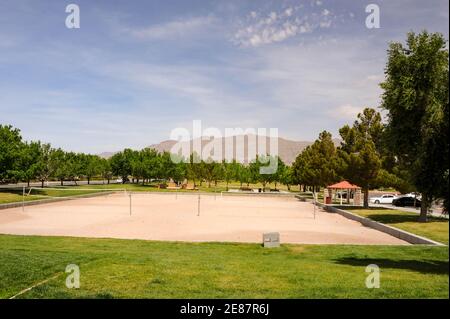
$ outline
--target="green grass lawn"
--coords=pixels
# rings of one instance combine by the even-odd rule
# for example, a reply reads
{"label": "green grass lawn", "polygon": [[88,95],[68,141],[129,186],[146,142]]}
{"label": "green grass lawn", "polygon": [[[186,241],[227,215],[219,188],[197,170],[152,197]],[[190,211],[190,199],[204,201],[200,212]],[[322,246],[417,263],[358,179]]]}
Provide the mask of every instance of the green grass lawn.
{"label": "green grass lawn", "polygon": [[[413,246],[357,246],[335,245],[284,245],[278,249],[265,249],[256,244],[192,243],[157,242],[153,241],[0,235],[0,298],[7,298],[28,287],[56,274],[60,276],[23,294],[19,298],[449,298],[449,256],[448,247]],[[66,289],[64,268],[71,263],[79,265],[81,273],[81,289]],[[377,264],[381,270],[381,288],[368,290],[365,285],[366,274],[365,269],[368,264]]]}
{"label": "green grass lawn", "polygon": [[[78,190],[73,192],[67,191],[47,190],[37,187],[33,187],[33,193],[29,196],[25,196],[25,201],[28,201],[42,199],[50,196],[55,197],[61,197],[87,194],[97,192],[94,190],[102,191],[106,189],[119,190],[125,190],[136,192],[140,191],[159,192],[197,192],[192,190],[182,190],[160,189],[156,187],[156,184],[128,184],[106,184],[102,185],[97,184],[73,186],[66,186],[62,187],[58,186],[53,186],[49,188],[78,189],[90,189],[83,192]],[[21,202],[22,200],[22,191],[21,187],[16,189],[0,189],[0,204],[6,203]],[[203,183],[202,186],[198,186],[200,192],[215,192],[219,193],[226,190],[226,183],[220,182],[215,188],[213,184],[209,188],[207,183]],[[238,189],[241,184],[234,182],[229,184],[229,189]],[[284,185],[277,185],[277,189],[287,191],[287,187]],[[260,184],[250,184],[249,187],[254,188],[259,188],[263,186]],[[298,186],[291,187],[291,192],[298,192]],[[274,189],[274,184],[270,186]]]}
{"label": "green grass lawn", "polygon": [[73,188],[65,187],[64,190],[33,188],[31,192],[28,194],[29,189],[27,189],[24,197],[22,193],[22,189],[4,189],[0,191],[0,204],[6,203],[21,202],[23,200],[28,201],[44,199],[52,197],[67,197],[83,195],[100,192],[102,192],[102,188],[98,188],[98,190],[73,190]]}
{"label": "green grass lawn", "polygon": [[427,223],[419,223],[418,220],[419,215],[415,213],[398,210],[381,208],[376,207],[367,209],[353,208],[349,208],[343,207],[343,209],[350,211],[364,217],[407,231],[448,245],[449,241],[449,219],[430,217]]}

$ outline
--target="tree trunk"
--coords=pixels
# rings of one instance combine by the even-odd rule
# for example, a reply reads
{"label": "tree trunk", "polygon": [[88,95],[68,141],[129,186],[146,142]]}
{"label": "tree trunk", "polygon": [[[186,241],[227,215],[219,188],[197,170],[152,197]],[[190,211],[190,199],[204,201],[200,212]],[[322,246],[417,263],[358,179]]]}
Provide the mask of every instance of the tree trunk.
{"label": "tree trunk", "polygon": [[107,182],[108,186],[110,183],[110,179],[108,177]]}
{"label": "tree trunk", "polygon": [[230,190],[229,189],[228,185],[229,183],[230,182],[226,181],[226,191]]}
{"label": "tree trunk", "polygon": [[27,187],[30,187],[30,180],[28,178],[27,183]]}
{"label": "tree trunk", "polygon": [[41,180],[41,188],[44,188],[44,180]]}
{"label": "tree trunk", "polygon": [[90,178],[88,176],[87,180],[89,186],[90,183]]}
{"label": "tree trunk", "polygon": [[364,188],[364,208],[369,208],[369,190],[368,188]]}
{"label": "tree trunk", "polygon": [[60,185],[63,186],[63,179],[60,180]]}
{"label": "tree trunk", "polygon": [[428,201],[427,194],[423,193],[422,195],[421,204],[420,214],[419,218],[419,222],[427,222],[428,212],[428,208],[429,204]]}

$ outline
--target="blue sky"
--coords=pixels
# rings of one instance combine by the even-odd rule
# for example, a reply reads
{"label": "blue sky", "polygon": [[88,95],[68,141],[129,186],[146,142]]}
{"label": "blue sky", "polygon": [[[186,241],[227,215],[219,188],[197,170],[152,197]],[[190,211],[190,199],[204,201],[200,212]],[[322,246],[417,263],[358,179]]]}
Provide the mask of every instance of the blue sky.
{"label": "blue sky", "polygon": [[[192,120],[202,120],[204,127],[278,128],[280,136],[297,140],[314,140],[320,131],[326,129],[336,135],[339,127],[351,121],[364,106],[377,107],[381,98],[378,83],[383,79],[387,45],[391,41],[403,41],[408,31],[442,32],[448,40],[448,0],[414,1],[399,0],[371,1],[344,0],[250,1],[193,1],[189,0],[169,1],[81,1],[0,0],[0,123],[13,125],[21,129],[25,139],[39,139],[65,149],[94,153],[119,150],[125,147],[140,148],[169,138],[172,129],[178,127],[192,128]],[[371,3],[379,4],[381,12],[381,29],[367,29],[365,7]],[[65,8],[68,3],[78,4],[81,12],[81,29],[67,29]]]}

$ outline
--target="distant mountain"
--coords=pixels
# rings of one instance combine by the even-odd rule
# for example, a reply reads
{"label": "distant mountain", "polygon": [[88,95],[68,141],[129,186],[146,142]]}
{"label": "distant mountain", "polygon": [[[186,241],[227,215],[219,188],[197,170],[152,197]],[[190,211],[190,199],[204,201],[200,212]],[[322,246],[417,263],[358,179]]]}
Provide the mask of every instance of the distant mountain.
{"label": "distant mountain", "polygon": [[[233,158],[235,158],[242,162],[247,162],[250,160],[247,155],[249,149],[258,150],[258,141],[266,142],[266,152],[269,153],[270,149],[270,144],[276,142],[264,136],[246,135],[227,137],[221,138],[221,141],[214,141],[211,139],[204,138],[201,142],[202,148],[203,150],[208,144],[211,145],[217,143],[217,145],[222,145],[222,154],[225,154],[225,145],[229,145],[233,152]],[[305,148],[313,143],[309,141],[294,141],[278,137],[278,154],[283,161],[288,165],[292,164],[299,153]],[[148,146],[160,152],[170,152],[177,142],[173,140],[166,140],[156,144]],[[181,147],[190,147],[191,151],[193,148],[194,140],[189,140],[191,141],[180,142]],[[115,154],[114,152],[105,152],[98,155],[102,157],[108,158]],[[337,147],[340,143],[341,139],[332,139]],[[199,142],[198,139],[194,142]],[[237,147],[238,144],[241,147]]]}

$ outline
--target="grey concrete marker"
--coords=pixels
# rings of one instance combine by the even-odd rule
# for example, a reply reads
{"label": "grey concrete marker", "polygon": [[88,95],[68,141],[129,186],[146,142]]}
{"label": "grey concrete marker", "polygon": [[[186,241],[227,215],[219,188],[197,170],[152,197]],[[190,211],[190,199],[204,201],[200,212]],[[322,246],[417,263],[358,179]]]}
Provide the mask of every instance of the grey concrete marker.
{"label": "grey concrete marker", "polygon": [[277,232],[271,232],[267,233],[263,233],[263,246],[266,248],[275,248],[280,246],[280,234]]}

